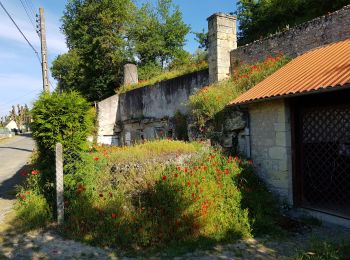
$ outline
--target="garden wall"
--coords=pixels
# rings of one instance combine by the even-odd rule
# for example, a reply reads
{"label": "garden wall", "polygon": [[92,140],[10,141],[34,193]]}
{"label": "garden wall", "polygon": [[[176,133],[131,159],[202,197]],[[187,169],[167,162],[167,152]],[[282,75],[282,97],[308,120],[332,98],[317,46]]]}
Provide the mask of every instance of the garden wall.
{"label": "garden wall", "polygon": [[99,126],[98,135],[98,142],[106,144],[122,144],[129,144],[135,141],[165,137],[176,137],[176,123],[174,119],[175,114],[179,112],[184,115],[188,114],[187,102],[190,96],[197,90],[209,84],[209,70],[204,70],[192,73],[144,87],[135,89],[122,94],[113,96],[98,103],[98,122]]}
{"label": "garden wall", "polygon": [[285,31],[243,46],[231,51],[231,65],[235,65],[237,60],[247,63],[253,63],[259,60],[262,60],[269,56],[281,51],[285,54],[291,57],[295,57],[320,46],[350,38],[350,4],[337,11],[324,16],[322,16]]}

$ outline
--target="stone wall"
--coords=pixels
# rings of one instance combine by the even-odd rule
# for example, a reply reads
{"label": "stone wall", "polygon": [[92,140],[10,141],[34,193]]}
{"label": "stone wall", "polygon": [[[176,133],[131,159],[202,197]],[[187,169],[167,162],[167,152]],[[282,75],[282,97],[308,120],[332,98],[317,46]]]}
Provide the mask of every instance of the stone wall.
{"label": "stone wall", "polygon": [[118,144],[117,137],[114,130],[117,117],[119,102],[119,95],[115,95],[108,98],[98,103],[97,110],[98,131],[97,135],[97,142],[101,144],[107,144],[109,145],[114,144]]}
{"label": "stone wall", "polygon": [[173,116],[178,111],[184,114],[186,114],[188,110],[186,104],[190,95],[191,95],[198,89],[208,85],[209,76],[208,73],[208,69],[185,75],[165,81],[160,82],[153,85],[144,87],[129,91],[120,95],[119,102],[119,115],[118,120],[123,122],[132,120],[149,119],[160,119]]}
{"label": "stone wall", "polygon": [[289,108],[283,99],[278,100],[248,105],[250,120],[250,127],[251,158],[257,173],[267,184],[271,190],[279,195],[283,199],[287,199],[290,204],[292,204],[292,181],[291,148],[291,132]]}
{"label": "stone wall", "polygon": [[272,55],[281,51],[285,54],[291,57],[295,57],[315,48],[334,42],[350,38],[350,5],[349,5],[335,12],[315,19],[285,31],[241,47],[231,52],[231,64],[234,65],[238,59],[239,60],[248,63],[253,63],[259,60],[265,59],[267,56]]}
{"label": "stone wall", "polygon": [[113,96],[98,103],[98,122],[99,126],[98,135],[98,142],[106,144],[128,144],[146,139],[150,139],[168,137],[176,138],[176,123],[174,117],[178,112],[184,115],[188,115],[188,110],[187,103],[189,98],[196,90],[204,87],[209,84],[209,74],[208,69],[188,74],[172,79],[129,91],[122,94]]}

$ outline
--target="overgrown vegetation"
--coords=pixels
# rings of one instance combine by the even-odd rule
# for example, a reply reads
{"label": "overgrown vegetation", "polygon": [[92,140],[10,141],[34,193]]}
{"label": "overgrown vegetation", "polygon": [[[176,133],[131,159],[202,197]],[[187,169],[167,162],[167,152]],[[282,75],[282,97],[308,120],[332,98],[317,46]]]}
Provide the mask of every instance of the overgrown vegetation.
{"label": "overgrown vegetation", "polygon": [[237,64],[237,67],[232,78],[204,88],[200,90],[190,97],[189,104],[194,120],[201,131],[206,132],[206,126],[207,122],[214,120],[229,102],[233,101],[236,97],[243,93],[276,71],[287,63],[290,59],[281,54],[275,57],[269,57],[264,61],[252,65],[242,64]]}
{"label": "overgrown vegetation", "polygon": [[[215,242],[249,237],[261,233],[270,233],[276,229],[274,216],[278,212],[271,194],[265,189],[254,174],[250,162],[241,160],[237,157],[226,157],[219,150],[204,148],[198,143],[184,143],[179,141],[161,140],[129,147],[95,147],[88,153],[83,153],[81,161],[76,161],[74,174],[65,174],[65,197],[66,215],[63,230],[67,236],[96,245],[118,247],[126,250],[140,248],[152,248],[169,244],[176,245],[183,242],[208,241]],[[38,182],[34,177],[40,176],[40,171],[33,176],[30,176],[19,196],[25,195],[20,201],[18,209],[22,217],[35,215],[36,223],[44,220],[43,216],[51,216],[43,197],[35,192]],[[35,211],[30,211],[36,201],[40,201],[40,206]]]}
{"label": "overgrown vegetation", "polygon": [[31,126],[32,130],[32,135],[36,142],[38,153],[34,159],[34,167],[38,173],[37,185],[32,185],[37,187],[36,194],[45,196],[52,207],[54,198],[55,164],[55,147],[57,143],[61,143],[66,151],[70,151],[70,155],[77,156],[83,151],[88,150],[88,144],[87,137],[93,130],[94,112],[87,101],[76,92],[66,92],[61,94],[57,93],[43,93],[33,105],[32,114],[33,121]]}
{"label": "overgrown vegetation", "polygon": [[167,80],[191,73],[206,69],[208,68],[208,63],[204,60],[203,60],[198,63],[194,62],[172,69],[168,71],[163,72],[159,71],[159,74],[155,75],[154,76],[146,80],[140,80],[138,84],[127,85],[123,85],[119,88],[118,93],[124,93],[128,91],[146,86],[153,85],[159,82]]}

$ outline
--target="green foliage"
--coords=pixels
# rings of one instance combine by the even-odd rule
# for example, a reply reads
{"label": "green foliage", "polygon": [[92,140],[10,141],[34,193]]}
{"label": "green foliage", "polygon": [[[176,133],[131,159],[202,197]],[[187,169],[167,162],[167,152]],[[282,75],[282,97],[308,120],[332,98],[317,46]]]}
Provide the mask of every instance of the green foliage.
{"label": "green foliage", "polygon": [[234,100],[238,96],[252,87],[276,71],[288,62],[290,60],[282,55],[275,58],[270,57],[266,60],[253,65],[248,65],[242,64],[236,69],[232,78],[228,80],[220,82],[204,88],[200,90],[190,97],[189,104],[193,116],[197,125],[202,131],[206,132],[206,123],[211,120],[214,120],[225,107],[230,102]]}
{"label": "green foliage", "polygon": [[32,115],[33,120],[32,125],[32,133],[37,145],[38,154],[35,160],[35,166],[40,173],[38,183],[34,186],[39,187],[39,192],[45,196],[52,206],[54,201],[55,159],[55,144],[60,143],[64,146],[64,151],[69,151],[70,156],[78,156],[80,152],[88,148],[87,136],[93,131],[93,123],[94,113],[91,109],[89,103],[76,92],[67,92],[62,94],[56,93],[51,94],[47,93],[42,94],[37,101],[33,104]]}
{"label": "green foliage", "polygon": [[156,6],[152,7],[150,3],[144,4],[140,9],[136,18],[135,24],[129,34],[129,36],[132,42],[137,56],[140,61],[141,68],[143,64],[148,64],[151,62],[158,64],[163,70],[171,62],[175,59],[179,59],[184,53],[183,47],[185,43],[185,37],[191,28],[183,22],[183,18],[178,6],[174,6],[171,0],[158,0]]}
{"label": "green foliage", "polygon": [[272,33],[283,30],[287,26],[291,27],[309,20],[336,10],[350,3],[349,0],[281,0],[240,0],[238,3],[237,15],[239,22],[239,44],[242,45],[248,43]]}
{"label": "green foliage", "polygon": [[[191,63],[187,65],[181,66],[175,69],[170,70],[159,73],[154,73],[154,76],[148,79],[144,80],[140,80],[138,84],[126,85],[122,85],[118,91],[118,93],[124,93],[128,91],[146,86],[154,85],[155,84],[162,81],[168,80],[174,78],[191,73],[206,69],[208,68],[208,64],[206,61],[200,60],[200,57],[195,56],[193,57],[200,61],[199,63]],[[147,73],[147,72],[142,70],[142,73]],[[154,72],[158,71],[155,68]]]}
{"label": "green foliage", "polygon": [[90,101],[97,101],[114,94],[115,89],[119,87],[122,81],[123,65],[127,62],[137,62],[140,70],[140,79],[149,79],[170,66],[179,66],[187,63],[188,54],[183,49],[185,37],[189,30],[188,26],[183,22],[182,15],[178,7],[173,5],[171,0],[159,0],[155,7],[147,3],[138,9],[131,0],[104,0],[100,1],[78,0],[68,1],[62,20],[63,24],[61,29],[66,36],[69,52],[56,58],[51,69],[53,75],[59,82],[60,87],[65,90],[77,90]]}
{"label": "green foliage", "polygon": [[39,151],[44,153],[47,151],[54,151],[56,143],[62,143],[65,148],[71,151],[81,151],[87,148],[87,136],[92,132],[93,118],[90,109],[90,104],[76,92],[61,93],[63,94],[54,93],[50,94],[46,93],[42,94],[33,106],[32,113],[33,118],[32,127],[33,136],[36,141]]}
{"label": "green foliage", "polygon": [[34,229],[43,227],[51,221],[52,221],[52,211],[49,206],[45,198],[42,194],[39,194],[30,190],[23,190],[17,195],[18,197],[15,208],[18,222],[16,224],[26,229]]}
{"label": "green foliage", "polygon": [[208,31],[207,33],[206,31],[205,33],[204,28],[202,32],[194,32],[196,39],[196,40],[199,44],[199,49],[204,49],[202,50],[207,51],[209,47]]}

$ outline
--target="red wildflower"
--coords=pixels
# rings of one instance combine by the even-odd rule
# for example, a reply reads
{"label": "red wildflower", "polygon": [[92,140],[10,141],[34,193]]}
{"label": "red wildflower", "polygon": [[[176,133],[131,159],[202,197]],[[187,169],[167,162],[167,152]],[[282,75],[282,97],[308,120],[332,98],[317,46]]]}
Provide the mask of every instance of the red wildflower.
{"label": "red wildflower", "polygon": [[236,177],[239,178],[241,177],[241,174],[237,174]]}
{"label": "red wildflower", "polygon": [[99,160],[99,157],[95,157],[94,160],[97,161]]}
{"label": "red wildflower", "polygon": [[109,193],[109,196],[112,197],[113,197],[113,195],[110,191]]}
{"label": "red wildflower", "polygon": [[185,174],[186,173],[188,172],[188,168],[186,166],[184,169]]}
{"label": "red wildflower", "polygon": [[22,194],[20,196],[22,200],[25,200],[26,199],[26,195]]}
{"label": "red wildflower", "polygon": [[33,175],[35,175],[39,174],[39,171],[38,170],[34,170],[30,173]]}
{"label": "red wildflower", "polygon": [[22,170],[20,174],[22,174],[20,175],[24,177],[28,176],[28,173],[27,172],[23,170],[23,172]]}
{"label": "red wildflower", "polygon": [[181,167],[179,166],[177,167],[178,171],[181,171]]}
{"label": "red wildflower", "polygon": [[176,172],[175,177],[176,178],[178,178],[178,174]]}
{"label": "red wildflower", "polygon": [[113,213],[112,212],[111,217],[113,219],[115,219],[119,216],[117,214]]}
{"label": "red wildflower", "polygon": [[167,177],[168,176],[164,176],[162,177],[163,181],[166,181]]}
{"label": "red wildflower", "polygon": [[191,185],[191,183],[189,182],[187,182],[187,186],[190,187]]}
{"label": "red wildflower", "polygon": [[228,175],[229,173],[229,169],[226,168],[225,170],[225,174]]}
{"label": "red wildflower", "polygon": [[205,166],[202,168],[206,171],[207,170],[207,166]]}

